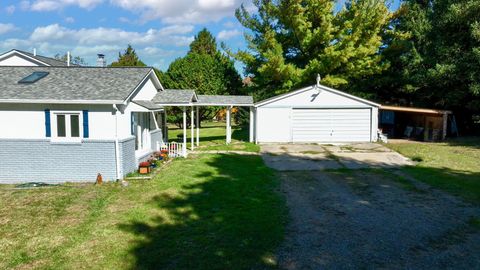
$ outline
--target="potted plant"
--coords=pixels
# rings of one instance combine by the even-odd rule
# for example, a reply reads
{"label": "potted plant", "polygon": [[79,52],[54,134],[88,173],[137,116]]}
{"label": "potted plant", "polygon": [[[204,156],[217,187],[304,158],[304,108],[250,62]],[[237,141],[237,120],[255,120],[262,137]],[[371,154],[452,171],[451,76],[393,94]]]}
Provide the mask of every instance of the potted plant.
{"label": "potted plant", "polygon": [[142,174],[146,174],[150,173],[150,164],[151,166],[150,162],[146,161],[145,162],[141,162],[139,165],[139,173]]}

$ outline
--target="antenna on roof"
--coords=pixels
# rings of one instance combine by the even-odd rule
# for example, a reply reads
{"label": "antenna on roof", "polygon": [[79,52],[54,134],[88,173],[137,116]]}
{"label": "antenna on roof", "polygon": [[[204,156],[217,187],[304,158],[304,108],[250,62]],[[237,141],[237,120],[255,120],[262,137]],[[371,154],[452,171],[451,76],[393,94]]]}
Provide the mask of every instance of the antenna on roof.
{"label": "antenna on roof", "polygon": [[319,92],[318,93],[319,95],[321,91],[320,84],[321,78],[320,74],[317,74],[316,81],[315,89]]}
{"label": "antenna on roof", "polygon": [[36,50],[36,48],[34,48],[33,51],[33,55],[36,56],[37,55]]}

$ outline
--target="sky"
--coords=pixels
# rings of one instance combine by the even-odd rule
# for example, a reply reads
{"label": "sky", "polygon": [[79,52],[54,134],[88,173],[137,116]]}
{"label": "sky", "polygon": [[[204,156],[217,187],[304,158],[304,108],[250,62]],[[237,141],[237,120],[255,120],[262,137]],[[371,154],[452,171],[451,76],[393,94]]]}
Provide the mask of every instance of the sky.
{"label": "sky", "polygon": [[[69,51],[74,55],[84,58],[88,64],[95,65],[98,53],[106,54],[107,64],[117,59],[119,52],[124,50],[128,43],[132,45],[140,57],[147,65],[166,70],[172,61],[185,55],[195,34],[204,27],[208,28],[219,42],[224,42],[233,50],[242,49],[246,46],[243,36],[244,28],[239,24],[234,15],[236,9],[243,3],[249,10],[254,11],[251,0],[36,0],[24,1],[0,0],[0,52],[8,51],[14,48],[32,52],[35,47],[38,55],[53,56],[58,53],[63,54]],[[397,9],[399,0],[395,0],[391,5],[391,9]]]}

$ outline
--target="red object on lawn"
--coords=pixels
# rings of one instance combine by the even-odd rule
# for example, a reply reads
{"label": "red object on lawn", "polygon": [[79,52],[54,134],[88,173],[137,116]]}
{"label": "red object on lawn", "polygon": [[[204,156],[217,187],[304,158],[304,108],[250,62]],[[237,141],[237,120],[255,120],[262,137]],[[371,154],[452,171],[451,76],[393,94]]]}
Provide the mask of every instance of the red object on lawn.
{"label": "red object on lawn", "polygon": [[141,162],[139,165],[139,167],[149,167],[151,163],[149,162]]}

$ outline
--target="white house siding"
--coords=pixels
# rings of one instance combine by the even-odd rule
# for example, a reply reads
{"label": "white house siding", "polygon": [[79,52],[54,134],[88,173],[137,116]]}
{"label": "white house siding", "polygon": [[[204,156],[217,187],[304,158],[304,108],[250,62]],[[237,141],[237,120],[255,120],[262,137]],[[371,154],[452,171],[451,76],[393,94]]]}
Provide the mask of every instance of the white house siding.
{"label": "white house siding", "polygon": [[256,112],[256,126],[257,142],[291,142],[291,108],[267,108],[259,107]]}
{"label": "white house siding", "polygon": [[128,138],[120,141],[119,142],[119,148],[120,156],[121,170],[122,176],[125,177],[128,173],[133,172],[137,169],[138,162],[137,162],[135,154],[135,137],[132,136]]}
{"label": "white house siding", "polygon": [[261,143],[276,142],[341,142],[376,141],[377,135],[378,107],[340,93],[323,89],[319,91],[313,87],[309,87],[287,96],[257,104],[255,128],[256,141]]}
{"label": "white house siding", "polygon": [[12,55],[10,56],[0,60],[0,66],[39,66],[39,64],[38,64],[32,60],[18,56],[19,55]]}
{"label": "white house siding", "polygon": [[116,180],[115,153],[115,145],[113,140],[85,140],[81,143],[68,144],[62,143],[53,143],[48,139],[0,139],[0,184],[30,182],[45,182],[50,183],[73,182],[94,182],[98,173],[102,174],[104,180]]}
{"label": "white house siding", "polygon": [[140,87],[141,89],[136,93],[132,99],[133,100],[152,100],[154,96],[158,93],[158,91],[155,86],[151,79],[147,79]]}

